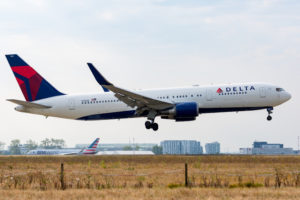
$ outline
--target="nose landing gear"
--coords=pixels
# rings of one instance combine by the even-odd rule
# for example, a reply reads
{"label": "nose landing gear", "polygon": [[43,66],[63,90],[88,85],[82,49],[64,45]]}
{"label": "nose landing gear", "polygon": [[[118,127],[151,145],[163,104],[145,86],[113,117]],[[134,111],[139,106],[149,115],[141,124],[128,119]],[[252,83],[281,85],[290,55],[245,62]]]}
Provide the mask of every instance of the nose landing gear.
{"label": "nose landing gear", "polygon": [[267,115],[267,120],[270,121],[272,120],[272,116],[271,115],[273,112],[273,107],[269,107],[271,108],[267,108],[268,116]]}

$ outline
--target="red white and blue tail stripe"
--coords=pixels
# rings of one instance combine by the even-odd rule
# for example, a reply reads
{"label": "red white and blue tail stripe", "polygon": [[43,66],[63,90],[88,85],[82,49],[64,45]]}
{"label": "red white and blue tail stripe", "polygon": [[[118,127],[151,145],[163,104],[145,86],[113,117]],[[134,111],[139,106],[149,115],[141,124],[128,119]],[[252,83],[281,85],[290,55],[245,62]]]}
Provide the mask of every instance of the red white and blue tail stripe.
{"label": "red white and blue tail stripe", "polygon": [[84,149],[82,153],[85,154],[93,154],[97,153],[97,147],[100,139],[98,138],[96,138],[96,139],[88,148]]}

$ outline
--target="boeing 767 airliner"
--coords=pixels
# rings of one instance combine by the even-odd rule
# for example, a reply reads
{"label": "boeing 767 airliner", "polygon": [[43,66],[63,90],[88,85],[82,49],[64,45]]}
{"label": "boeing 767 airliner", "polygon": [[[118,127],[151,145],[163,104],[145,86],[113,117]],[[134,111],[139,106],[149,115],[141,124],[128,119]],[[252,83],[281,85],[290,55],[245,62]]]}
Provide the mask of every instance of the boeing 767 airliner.
{"label": "boeing 767 airliner", "polygon": [[135,91],[124,89],[114,85],[105,79],[99,71],[90,63],[87,64],[97,82],[102,86],[105,92],[92,94],[70,95],[65,94],[59,91],[55,88],[16,54],[5,55],[9,63],[24,96],[27,101],[12,99],[7,100],[19,105],[14,109],[18,111],[41,115],[80,120],[93,120],[116,119],[142,117],[147,117],[145,124],[146,129],[158,130],[158,124],[154,122],[156,117],[160,116],[163,119],[172,119],[176,121],[190,121],[195,120],[198,115],[206,113],[229,112],[248,111],[266,109],[268,113],[267,120],[272,120],[271,115],[273,108],[289,100],[292,96],[281,87],[275,85],[263,83],[243,83],[202,86],[195,86],[178,88],[141,90]]}

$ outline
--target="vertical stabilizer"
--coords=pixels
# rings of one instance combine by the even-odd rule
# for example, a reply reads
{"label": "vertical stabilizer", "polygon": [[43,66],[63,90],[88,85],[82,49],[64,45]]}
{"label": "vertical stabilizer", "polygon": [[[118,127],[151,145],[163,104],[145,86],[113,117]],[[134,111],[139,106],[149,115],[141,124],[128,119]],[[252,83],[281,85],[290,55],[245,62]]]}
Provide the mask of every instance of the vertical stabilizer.
{"label": "vertical stabilizer", "polygon": [[28,101],[33,101],[47,98],[61,95],[65,95],[64,94],[60,92],[55,88],[45,79],[40,75],[31,67],[23,60],[16,54],[9,54],[11,55],[6,55],[6,57],[11,68],[19,85],[24,96],[27,102]]}
{"label": "vertical stabilizer", "polygon": [[84,149],[82,153],[85,154],[94,154],[98,152],[96,150],[100,139],[98,138],[96,138],[96,139],[88,148]]}

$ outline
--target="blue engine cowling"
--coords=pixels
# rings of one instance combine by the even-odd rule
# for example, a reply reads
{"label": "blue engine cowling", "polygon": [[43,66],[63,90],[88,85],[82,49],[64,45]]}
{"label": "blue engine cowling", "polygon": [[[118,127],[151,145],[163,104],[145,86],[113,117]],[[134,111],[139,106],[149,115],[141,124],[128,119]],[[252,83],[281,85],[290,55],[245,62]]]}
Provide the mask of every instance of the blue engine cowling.
{"label": "blue engine cowling", "polygon": [[167,111],[163,113],[162,114],[161,118],[166,119],[174,119],[177,121],[190,121],[195,120],[198,115],[199,115],[199,111],[198,104],[195,102],[186,102],[184,103],[180,103],[176,104],[174,108],[171,110]]}
{"label": "blue engine cowling", "polygon": [[185,102],[187,103],[182,103],[176,104],[175,111],[175,119],[186,118],[194,118],[198,116],[199,114],[198,104],[195,102]]}

